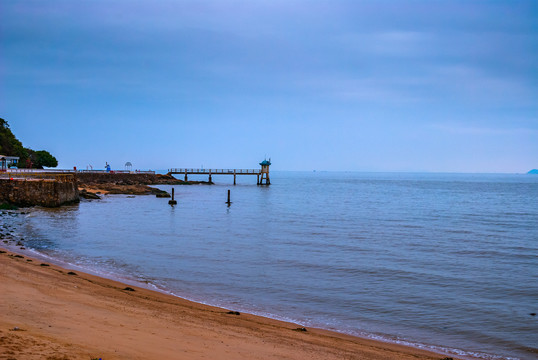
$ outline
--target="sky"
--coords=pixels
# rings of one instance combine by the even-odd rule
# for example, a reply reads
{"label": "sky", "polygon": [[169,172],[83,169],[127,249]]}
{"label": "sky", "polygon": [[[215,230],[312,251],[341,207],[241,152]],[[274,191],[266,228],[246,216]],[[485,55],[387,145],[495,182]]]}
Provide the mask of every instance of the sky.
{"label": "sky", "polygon": [[49,0],[45,1],[1,0],[0,5],[0,114],[27,148],[48,150],[58,159],[60,168],[103,169],[106,161],[115,169],[122,169],[128,160],[135,169],[165,169],[179,167],[230,168],[256,168],[264,158],[272,158],[272,170],[479,172],[521,173],[538,167],[538,1],[386,1],[332,0],[328,1],[262,0],[235,1],[173,0]]}

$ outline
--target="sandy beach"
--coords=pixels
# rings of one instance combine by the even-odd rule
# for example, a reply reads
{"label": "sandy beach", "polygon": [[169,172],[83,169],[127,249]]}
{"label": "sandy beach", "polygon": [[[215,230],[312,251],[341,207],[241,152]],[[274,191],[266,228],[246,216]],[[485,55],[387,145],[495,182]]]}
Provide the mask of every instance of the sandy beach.
{"label": "sandy beach", "polygon": [[441,359],[446,356],[408,347],[349,336],[333,332],[316,329],[298,330],[299,325],[246,314],[229,314],[228,310],[195,303],[169,295],[66,269],[2,249],[0,256],[0,313],[0,359],[238,359]]}

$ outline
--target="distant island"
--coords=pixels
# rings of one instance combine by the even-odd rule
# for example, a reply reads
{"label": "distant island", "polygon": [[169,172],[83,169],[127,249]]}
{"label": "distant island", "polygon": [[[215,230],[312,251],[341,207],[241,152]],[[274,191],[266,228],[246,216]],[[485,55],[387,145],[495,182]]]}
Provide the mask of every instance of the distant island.
{"label": "distant island", "polygon": [[538,174],[538,169],[533,169],[529,171],[528,174]]}

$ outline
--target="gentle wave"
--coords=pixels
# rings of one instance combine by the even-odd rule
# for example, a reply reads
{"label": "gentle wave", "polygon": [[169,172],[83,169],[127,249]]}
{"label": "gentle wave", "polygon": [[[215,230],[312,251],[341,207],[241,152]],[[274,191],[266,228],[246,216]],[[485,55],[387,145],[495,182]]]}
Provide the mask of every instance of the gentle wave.
{"label": "gentle wave", "polygon": [[462,357],[490,359],[535,359],[536,321],[528,314],[534,312],[538,289],[532,280],[538,276],[535,263],[538,209],[527,199],[538,198],[538,179],[514,176],[423,174],[306,174],[283,173],[273,175],[274,183],[270,188],[245,185],[232,188],[233,206],[224,207],[222,200],[228,186],[196,187],[175,187],[179,205],[172,208],[157,198],[110,196],[98,202],[84,202],[77,206],[56,210],[34,209],[19,223],[26,247],[99,275],[143,282],[147,286],[198,302],[361,336],[370,336]]}

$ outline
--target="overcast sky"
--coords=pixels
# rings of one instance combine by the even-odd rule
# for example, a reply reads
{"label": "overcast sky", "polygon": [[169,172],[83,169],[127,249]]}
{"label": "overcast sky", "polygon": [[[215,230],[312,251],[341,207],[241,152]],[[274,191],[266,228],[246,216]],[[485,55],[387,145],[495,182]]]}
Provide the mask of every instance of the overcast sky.
{"label": "overcast sky", "polygon": [[103,168],[106,161],[119,170],[129,160],[136,169],[164,169],[172,167],[254,168],[266,156],[272,158],[274,170],[316,170],[490,172],[525,172],[538,166],[538,1],[338,1],[224,1],[49,0],[45,1],[1,0],[0,5],[0,114],[27,148],[50,150],[63,168]]}

